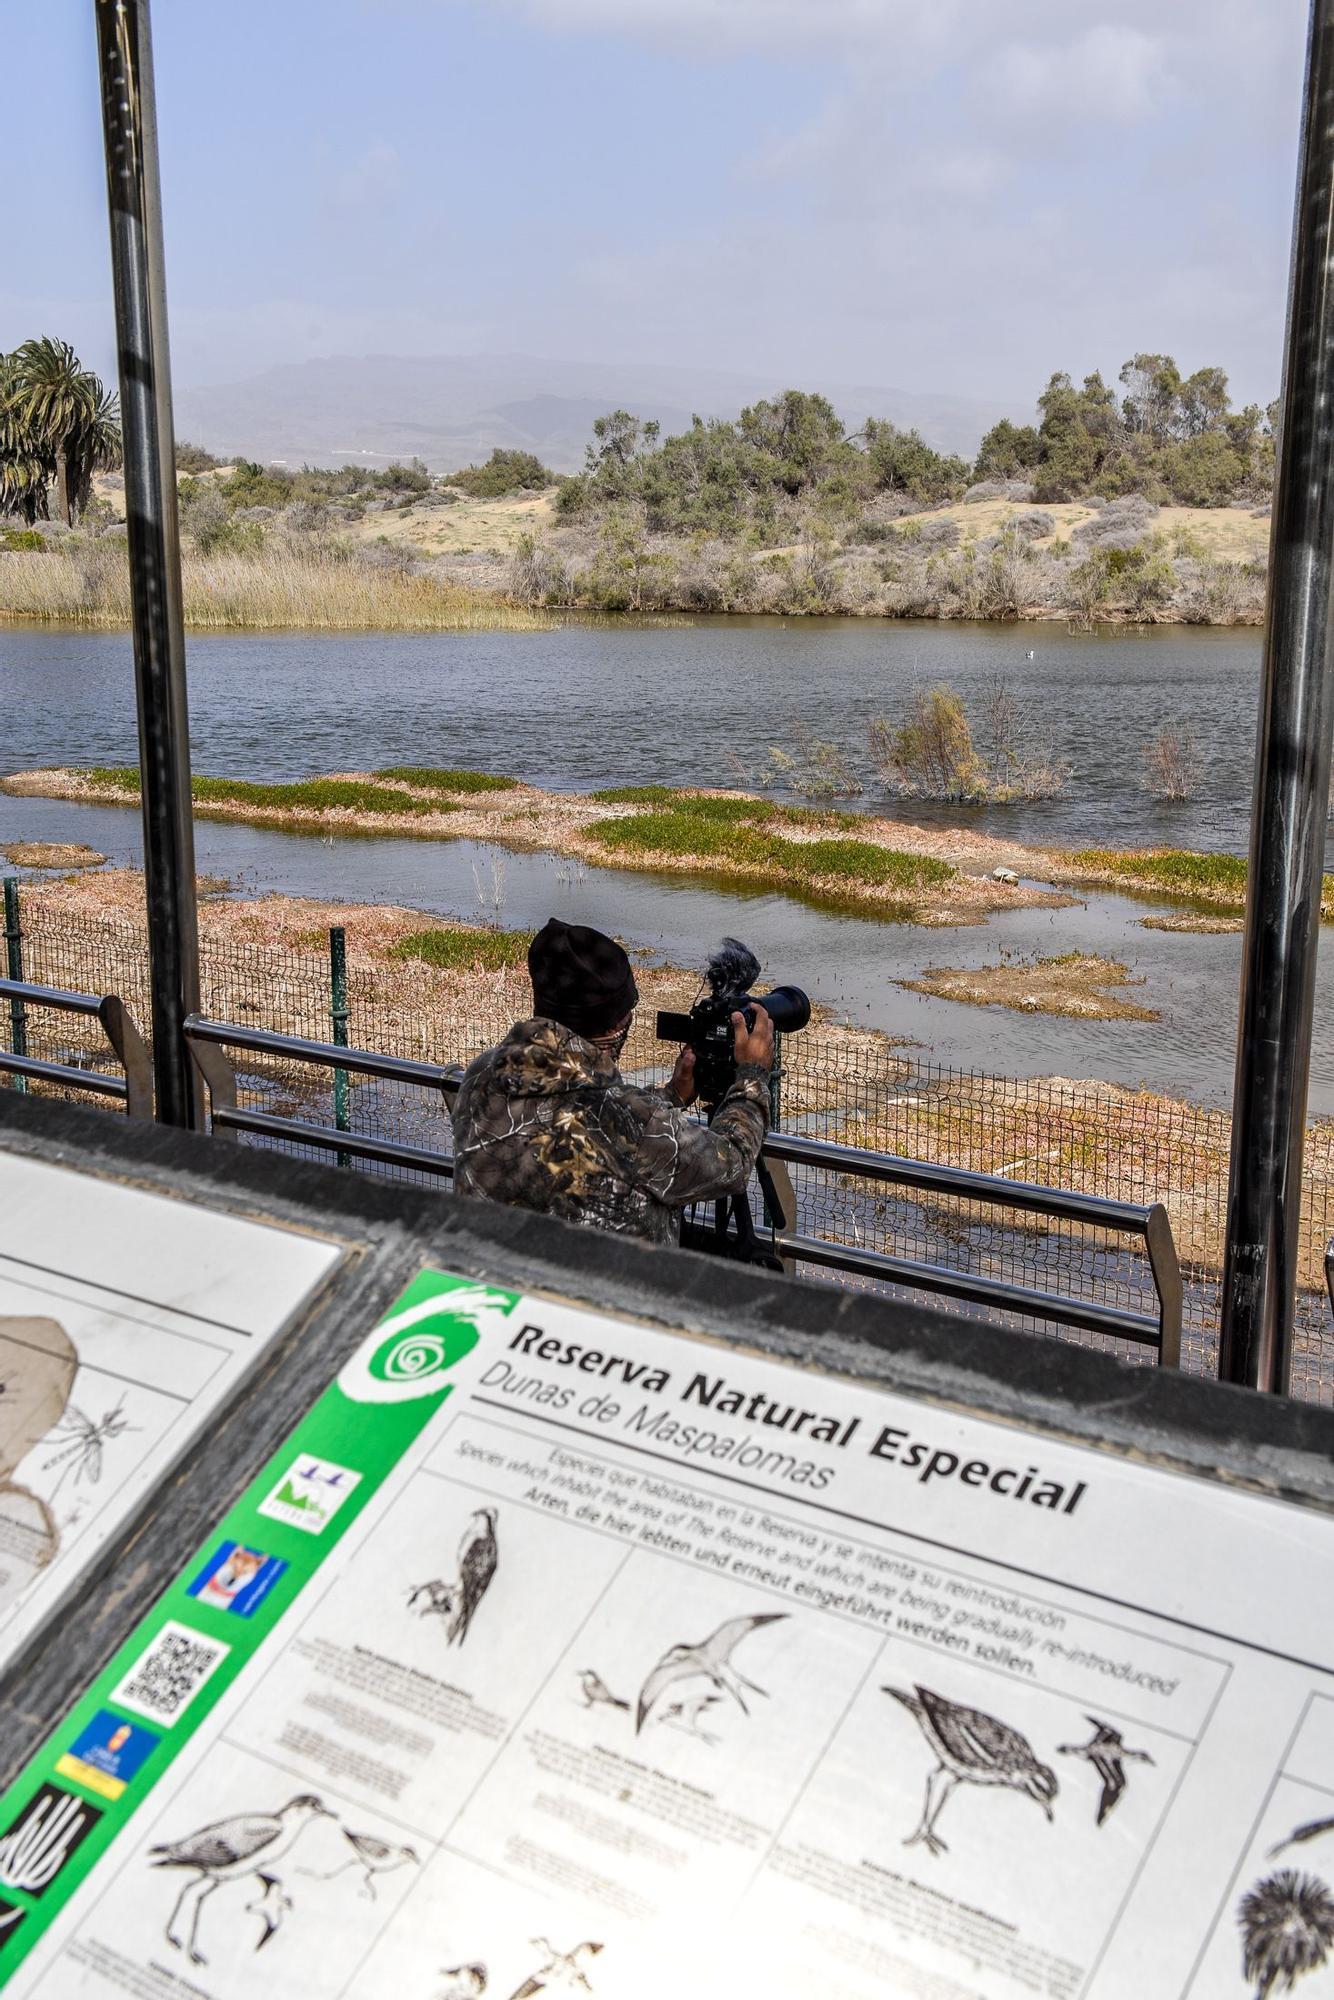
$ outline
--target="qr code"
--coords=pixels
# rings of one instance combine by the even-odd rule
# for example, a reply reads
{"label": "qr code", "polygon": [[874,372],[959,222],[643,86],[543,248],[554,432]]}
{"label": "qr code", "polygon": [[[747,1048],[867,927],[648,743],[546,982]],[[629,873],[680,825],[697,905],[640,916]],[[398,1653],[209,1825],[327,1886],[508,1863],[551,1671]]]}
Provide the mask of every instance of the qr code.
{"label": "qr code", "polygon": [[171,1724],[179,1717],[232,1649],[226,1644],[203,1635],[173,1620],[167,1623],[110,1697],[115,1704],[156,1721]]}

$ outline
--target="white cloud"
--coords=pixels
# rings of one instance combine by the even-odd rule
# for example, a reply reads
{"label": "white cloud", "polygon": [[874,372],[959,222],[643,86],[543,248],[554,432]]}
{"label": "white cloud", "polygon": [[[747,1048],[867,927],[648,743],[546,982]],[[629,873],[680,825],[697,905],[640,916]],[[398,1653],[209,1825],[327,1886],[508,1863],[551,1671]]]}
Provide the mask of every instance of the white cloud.
{"label": "white cloud", "polygon": [[997,51],[988,79],[988,94],[996,101],[1009,104],[1019,116],[1102,119],[1114,122],[1136,122],[1152,114],[1175,89],[1167,42],[1134,26],[1103,22],[1064,42],[1043,45],[1015,44]]}

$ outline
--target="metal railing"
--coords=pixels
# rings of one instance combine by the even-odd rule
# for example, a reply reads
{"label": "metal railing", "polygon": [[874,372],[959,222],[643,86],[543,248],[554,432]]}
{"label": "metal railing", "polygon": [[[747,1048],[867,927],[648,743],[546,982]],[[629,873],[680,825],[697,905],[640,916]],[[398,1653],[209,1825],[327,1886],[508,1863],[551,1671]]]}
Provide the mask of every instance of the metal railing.
{"label": "metal railing", "polygon": [[[72,1088],[121,1101],[130,1117],[151,1118],[153,1114],[153,1076],[149,1051],[126,1007],[117,995],[96,996],[9,978],[0,979],[0,998],[10,1001],[13,1051],[0,1050],[0,1072]],[[125,1076],[118,1078],[73,1065],[26,1054],[25,1011],[30,1005],[97,1019]]]}
{"label": "metal railing", "polygon": [[[1139,1205],[835,1144],[783,1132],[772,1132],[763,1148],[782,1214],[774,1223],[772,1247],[787,1268],[799,1263],[919,1290],[936,1292],[1000,1311],[1061,1323],[1154,1349],[1161,1366],[1179,1367],[1184,1290],[1169,1217],[1162,1203]],[[788,1167],[793,1165],[1046,1216],[1079,1226],[1137,1236],[1144,1242],[1159,1306],[1156,1316],[907,1257],[897,1257],[795,1232],[796,1208]],[[450,1178],[453,1161],[436,1151],[238,1105],[235,1073],[225,1051],[232,1050],[439,1090],[450,1105],[463,1073],[461,1065],[446,1066],[190,1016],[184,1024],[187,1043],[210,1094],[212,1128],[220,1137],[242,1132]]]}

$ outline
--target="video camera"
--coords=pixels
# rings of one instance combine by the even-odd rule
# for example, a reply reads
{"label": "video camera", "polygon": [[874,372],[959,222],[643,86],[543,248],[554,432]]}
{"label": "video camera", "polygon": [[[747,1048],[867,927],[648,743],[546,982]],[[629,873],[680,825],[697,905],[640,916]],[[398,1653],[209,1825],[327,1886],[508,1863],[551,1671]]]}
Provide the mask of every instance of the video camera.
{"label": "video camera", "polygon": [[748,1027],[754,1027],[754,1008],[761,1005],[770,1016],[776,1033],[796,1033],[809,1025],[811,1000],[794,985],[780,986],[761,996],[749,991],[761,972],[758,959],[746,946],[733,938],[725,938],[708,963],[705,976],[709,990],[685,1014],[659,1011],[655,1028],[658,1039],[690,1046],[696,1057],[695,1077],[702,1103],[708,1111],[715,1109],[736,1077],[732,1015],[739,1011],[745,1015]]}

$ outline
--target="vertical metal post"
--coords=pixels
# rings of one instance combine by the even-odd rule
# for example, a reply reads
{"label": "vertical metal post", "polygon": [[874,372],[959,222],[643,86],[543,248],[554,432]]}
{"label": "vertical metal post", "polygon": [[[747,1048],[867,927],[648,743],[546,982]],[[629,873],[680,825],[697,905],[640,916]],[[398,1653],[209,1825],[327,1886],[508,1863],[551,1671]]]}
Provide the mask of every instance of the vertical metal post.
{"label": "vertical metal post", "polygon": [[[3,884],[7,977],[15,981],[23,981],[22,937],[17,877],[6,877]],[[13,996],[10,1001],[11,1035],[12,1054],[24,1057],[28,1052],[26,1034],[26,1009],[22,1000]],[[15,1075],[12,1087],[21,1092],[27,1092],[27,1079]]]}
{"label": "vertical metal post", "polygon": [[[331,926],[329,933],[331,988],[331,1012],[332,1040],[339,1047],[348,1047],[348,1010],[345,929],[341,926]],[[340,1131],[349,1131],[349,1079],[347,1070],[335,1068],[333,1072],[333,1097],[335,1128]],[[352,1163],[349,1154],[338,1152],[336,1162],[342,1168]]]}
{"label": "vertical metal post", "polygon": [[1220,1374],[1226,1380],[1280,1393],[1288,1391],[1299,1246],[1302,1165],[1334,707],[1331,679],[1331,567],[1334,562],[1334,0],[1313,0],[1289,293],[1279,465],[1273,507],[1263,679],[1252,824],[1222,1308]]}
{"label": "vertical metal post", "polygon": [[100,63],[123,438],[140,754],[156,1117],[167,1124],[203,1130],[202,1091],[181,1030],[186,1015],[198,1011],[199,979],[183,618],[160,197],[148,0],[94,0]]}

